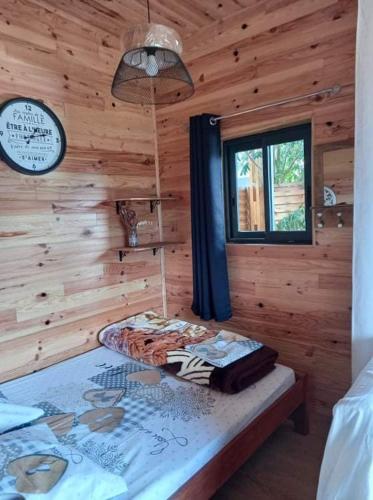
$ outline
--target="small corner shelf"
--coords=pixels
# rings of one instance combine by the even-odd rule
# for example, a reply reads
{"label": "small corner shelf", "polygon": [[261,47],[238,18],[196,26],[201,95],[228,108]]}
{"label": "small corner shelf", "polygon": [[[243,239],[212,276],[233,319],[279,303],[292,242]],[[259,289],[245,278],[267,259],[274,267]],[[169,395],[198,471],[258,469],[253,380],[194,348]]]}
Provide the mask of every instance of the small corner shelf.
{"label": "small corner shelf", "polygon": [[153,213],[155,209],[161,202],[166,201],[175,201],[180,199],[180,198],[172,196],[162,196],[160,197],[133,197],[129,198],[115,199],[117,213],[119,214],[120,205],[122,204],[126,204],[128,202],[149,202],[150,206],[150,212]]}
{"label": "small corner shelf", "polygon": [[334,205],[319,205],[311,206],[310,209],[313,210],[317,210],[321,211],[326,210],[331,210],[335,209],[338,210],[346,208],[353,208],[353,204],[347,203],[338,203]]}
{"label": "small corner shelf", "polygon": [[117,248],[119,255],[119,259],[122,263],[124,257],[129,253],[143,252],[144,251],[152,250],[154,256],[156,255],[158,250],[165,247],[183,244],[183,242],[179,241],[165,241],[161,242],[152,242],[144,244],[141,244],[137,246],[133,247],[126,246],[122,248],[118,249]]}

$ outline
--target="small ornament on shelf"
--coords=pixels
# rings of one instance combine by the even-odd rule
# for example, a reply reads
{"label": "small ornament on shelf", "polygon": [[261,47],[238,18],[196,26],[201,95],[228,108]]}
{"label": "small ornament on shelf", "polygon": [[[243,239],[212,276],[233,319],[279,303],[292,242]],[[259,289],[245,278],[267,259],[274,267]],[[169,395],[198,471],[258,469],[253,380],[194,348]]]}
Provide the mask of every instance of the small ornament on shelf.
{"label": "small ornament on shelf", "polygon": [[138,234],[137,231],[140,226],[152,225],[152,222],[144,220],[139,222],[135,210],[129,208],[123,203],[119,203],[119,212],[120,218],[122,222],[126,229],[127,235],[127,242],[129,247],[137,247],[139,244]]}
{"label": "small ornament on shelf", "polygon": [[123,204],[120,204],[119,213],[121,220],[127,231],[128,247],[135,247],[139,244],[137,232],[138,221],[136,213],[134,210],[127,207]]}
{"label": "small ornament on shelf", "polygon": [[324,186],[324,205],[327,206],[332,206],[336,205],[337,201],[337,198],[335,193],[332,188],[328,186]]}
{"label": "small ornament on shelf", "polygon": [[135,247],[139,245],[137,230],[137,226],[129,226],[128,231],[128,245],[131,247]]}

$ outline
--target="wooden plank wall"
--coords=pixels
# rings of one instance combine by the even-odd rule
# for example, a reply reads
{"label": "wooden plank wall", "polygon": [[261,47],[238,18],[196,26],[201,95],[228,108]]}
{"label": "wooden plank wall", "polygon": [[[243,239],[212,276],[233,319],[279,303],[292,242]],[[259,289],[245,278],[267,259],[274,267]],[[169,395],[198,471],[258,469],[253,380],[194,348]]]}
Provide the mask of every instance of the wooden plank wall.
{"label": "wooden plank wall", "polygon": [[[192,277],[190,230],[188,117],[205,112],[223,114],[314,91],[340,83],[343,87],[341,93],[331,98],[320,98],[263,111],[222,122],[223,140],[273,128],[311,121],[313,127],[315,199],[320,199],[322,191],[320,158],[324,149],[334,150],[345,144],[350,151],[354,133],[354,64],[356,16],[357,2],[352,0],[257,0],[240,11],[197,31],[185,39],[185,58],[196,84],[195,96],[187,101],[157,111],[158,134],[162,192],[182,196],[182,201],[177,208],[165,209],[163,216],[165,236],[177,235],[188,243],[166,253],[166,281],[169,314],[174,316],[191,317]],[[315,230],[314,246],[269,246],[228,244],[228,252],[233,318],[224,328],[231,328],[256,337],[280,351],[280,361],[310,374],[312,407],[319,412],[329,414],[332,406],[348,387],[350,380],[351,245],[352,241],[351,216],[343,229],[337,229],[333,215],[323,229]],[[336,182],[345,168],[336,159],[333,167]],[[352,177],[346,182],[352,187]]]}
{"label": "wooden plank wall", "polygon": [[[106,29],[77,17],[67,4],[33,0],[0,1],[0,102],[10,97],[27,96],[42,100],[54,110],[63,122],[67,135],[68,146],[66,159],[54,173],[39,177],[24,176],[10,170],[4,163],[0,163],[0,381],[15,377],[95,347],[97,330],[105,324],[139,311],[162,305],[160,259],[149,252],[127,257],[123,265],[118,262],[117,254],[110,250],[123,244],[123,230],[110,200],[122,196],[156,194],[156,175],[154,157],[154,122],[151,110],[114,101],[110,94],[111,81],[121,53],[119,36],[108,25]],[[158,230],[156,222],[148,216],[148,206],[144,216],[154,222],[147,229],[150,238],[155,237]],[[82,12],[88,12],[83,2],[75,2]]]}

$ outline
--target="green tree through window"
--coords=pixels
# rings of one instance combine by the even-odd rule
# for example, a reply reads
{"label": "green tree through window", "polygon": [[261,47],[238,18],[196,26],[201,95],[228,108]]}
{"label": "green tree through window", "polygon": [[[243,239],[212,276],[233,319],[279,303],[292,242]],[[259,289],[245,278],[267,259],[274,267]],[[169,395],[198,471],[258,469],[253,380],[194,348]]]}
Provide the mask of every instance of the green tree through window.
{"label": "green tree through window", "polygon": [[230,140],[224,143],[224,150],[227,173],[227,217],[229,221],[229,239],[236,240],[275,242],[304,243],[312,243],[312,225],[311,212],[307,209],[311,204],[311,126],[307,124]]}
{"label": "green tree through window", "polygon": [[[274,179],[275,185],[278,185],[290,183],[304,183],[304,160],[303,141],[294,141],[277,145],[274,149]],[[244,176],[248,174],[250,170],[250,159],[255,165],[262,157],[262,151],[258,149],[248,151],[241,151],[236,154],[236,162],[241,176]]]}
{"label": "green tree through window", "polygon": [[273,159],[274,181],[275,185],[294,183],[304,184],[304,145],[302,140],[279,144],[273,147]]}

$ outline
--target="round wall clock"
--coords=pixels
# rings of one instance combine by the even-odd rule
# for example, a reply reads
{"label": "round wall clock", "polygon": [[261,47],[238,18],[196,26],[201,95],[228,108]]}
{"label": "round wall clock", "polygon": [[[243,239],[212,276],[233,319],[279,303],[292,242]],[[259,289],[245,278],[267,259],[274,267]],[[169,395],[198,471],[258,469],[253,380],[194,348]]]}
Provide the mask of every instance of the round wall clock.
{"label": "round wall clock", "polygon": [[43,175],[53,170],[60,164],[64,157],[66,149],[66,136],[62,125],[57,116],[44,104],[31,98],[16,98],[7,101],[0,106],[0,157],[13,169],[21,173],[29,175]]}

